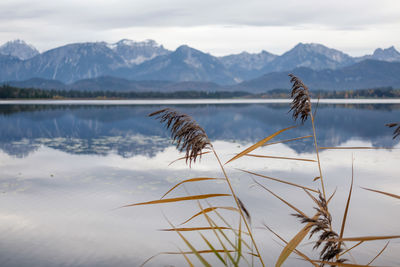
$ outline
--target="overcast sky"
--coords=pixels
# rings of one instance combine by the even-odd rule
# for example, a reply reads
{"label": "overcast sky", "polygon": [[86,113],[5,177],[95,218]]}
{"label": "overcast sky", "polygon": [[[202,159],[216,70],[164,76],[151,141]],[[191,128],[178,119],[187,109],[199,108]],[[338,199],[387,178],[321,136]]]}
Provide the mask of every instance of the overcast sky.
{"label": "overcast sky", "polygon": [[180,45],[185,44],[215,55],[224,55],[243,51],[254,52],[265,50],[273,53],[280,54],[290,49],[297,43],[319,43],[341,50],[354,56],[372,53],[375,48],[385,48],[393,45],[400,51],[400,0],[394,0],[274,0],[110,0],[0,0],[0,44],[13,39],[22,39],[38,48],[42,51],[72,42],[99,41],[115,42],[125,38],[139,41],[147,39],[152,39],[172,50]]}

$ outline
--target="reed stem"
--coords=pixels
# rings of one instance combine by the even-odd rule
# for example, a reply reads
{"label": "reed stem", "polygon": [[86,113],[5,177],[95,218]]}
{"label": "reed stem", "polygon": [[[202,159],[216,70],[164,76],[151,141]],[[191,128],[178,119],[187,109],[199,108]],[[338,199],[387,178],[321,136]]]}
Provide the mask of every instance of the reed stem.
{"label": "reed stem", "polygon": [[[320,160],[319,154],[319,150],[317,140],[316,131],[314,121],[314,117],[310,106],[310,114],[313,131],[314,143],[315,148],[317,157],[318,166],[320,177],[321,185],[324,199],[326,199],[325,187],[324,184],[322,172]],[[310,105],[311,107],[311,104]]]}
{"label": "reed stem", "polygon": [[230,181],[222,164],[213,146],[211,144],[211,148],[217,160],[224,175],[230,190],[238,208],[240,214],[243,219],[244,222],[247,230],[249,234],[253,244],[254,244],[254,249],[255,247],[259,260],[263,267],[265,267],[265,265],[262,258],[258,248],[253,237],[253,235],[246,219],[243,213],[241,208],[237,197],[234,191]]}

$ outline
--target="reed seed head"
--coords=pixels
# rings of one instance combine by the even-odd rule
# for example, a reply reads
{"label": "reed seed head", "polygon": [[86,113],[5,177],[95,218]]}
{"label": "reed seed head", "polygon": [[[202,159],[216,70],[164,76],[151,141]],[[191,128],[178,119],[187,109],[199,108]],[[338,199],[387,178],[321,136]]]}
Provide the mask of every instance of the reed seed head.
{"label": "reed seed head", "polygon": [[[323,243],[323,246],[320,252],[320,259],[323,261],[331,261],[343,251],[339,247],[340,242],[338,241],[339,237],[337,233],[332,230],[332,217],[328,210],[327,203],[324,197],[320,194],[318,199],[316,199],[317,207],[315,207],[318,213],[318,219],[309,218],[301,214],[291,214],[300,219],[301,223],[310,223],[310,234],[309,238],[311,238],[314,234],[319,233],[319,237],[314,246],[314,249],[318,249]],[[343,263],[347,259],[338,259],[337,262]],[[324,263],[319,266],[323,267]]]}
{"label": "reed seed head", "polygon": [[400,134],[400,123],[389,123],[385,125],[390,128],[397,127],[394,131],[393,134],[393,139],[397,138]]}
{"label": "reed seed head", "polygon": [[201,153],[203,149],[211,149],[211,143],[204,129],[200,126],[197,123],[191,116],[169,108],[165,108],[154,112],[148,115],[151,117],[155,117],[171,131],[171,138],[176,144],[177,149],[181,152],[185,151],[186,164],[189,162],[189,167],[192,162],[196,162],[197,157],[201,157]]}
{"label": "reed seed head", "polygon": [[291,108],[289,112],[293,111],[292,117],[293,116],[296,121],[300,115],[300,117],[303,124],[307,119],[310,114],[311,110],[311,102],[308,88],[299,78],[292,74],[289,74],[289,77],[291,77],[292,89],[291,93],[291,97],[293,100],[291,104]]}

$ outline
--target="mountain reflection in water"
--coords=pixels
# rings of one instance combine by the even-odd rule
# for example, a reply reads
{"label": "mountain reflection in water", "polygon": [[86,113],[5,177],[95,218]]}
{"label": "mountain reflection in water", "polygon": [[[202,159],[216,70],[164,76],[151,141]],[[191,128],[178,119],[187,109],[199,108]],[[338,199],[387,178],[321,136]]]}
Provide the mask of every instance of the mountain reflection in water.
{"label": "mountain reflection in water", "polygon": [[[165,214],[177,225],[193,215],[193,203],[116,209],[126,204],[158,199],[174,185],[183,179],[195,177],[221,177],[220,169],[210,154],[204,155],[200,162],[189,168],[182,162],[167,165],[180,155],[171,143],[167,131],[155,120],[146,115],[162,107],[156,105],[132,106],[0,105],[0,231],[2,238],[0,245],[0,267],[26,266],[37,267],[70,266],[87,267],[97,266],[139,266],[149,257],[163,251],[175,251],[176,246],[186,249],[175,234],[156,231],[168,227],[161,214]],[[333,215],[335,228],[339,230],[350,183],[352,158],[355,158],[355,180],[345,236],[386,235],[399,234],[399,205],[391,199],[359,188],[368,187],[400,194],[400,184],[398,180],[400,152],[397,140],[392,140],[392,131],[383,124],[400,121],[400,107],[396,105],[333,105],[319,104],[316,117],[317,132],[320,146],[380,146],[396,148],[379,150],[323,150],[320,155],[326,184],[330,195],[337,187],[337,192],[329,209]],[[243,157],[226,168],[234,186],[252,216],[254,231],[268,266],[273,266],[281,250],[270,233],[261,228],[263,221],[287,239],[295,235],[302,227],[281,202],[266,192],[252,186],[254,177],[308,215],[314,213],[310,200],[302,190],[240,172],[237,168],[246,169],[313,188],[317,186],[313,179],[319,173],[314,162],[306,162]],[[294,125],[286,104],[237,104],[233,105],[180,105],[176,108],[194,117],[205,129],[223,162],[253,143],[281,129]],[[257,154],[311,159],[315,158],[311,138],[259,148]],[[193,193],[226,192],[225,183],[201,182],[176,189],[170,195],[183,196],[186,189]],[[374,265],[397,266],[399,261],[400,241],[394,239]],[[368,263],[386,243],[378,241],[362,245],[353,255],[362,264]],[[169,255],[156,258],[145,266],[186,266],[183,258]],[[308,122],[278,136],[274,141],[309,135],[312,131]],[[286,266],[310,266],[303,261],[290,256]],[[319,258],[310,244],[300,249],[314,258]],[[227,200],[216,200],[219,206],[233,205]]]}
{"label": "mountain reflection in water", "polygon": [[[0,105],[0,121],[2,128],[0,135],[0,148],[8,154],[23,157],[33,152],[42,145],[70,153],[79,154],[93,154],[106,155],[112,151],[124,157],[130,157],[140,154],[154,156],[156,151],[164,150],[170,143],[166,131],[156,122],[146,115],[160,107],[156,106],[74,106],[52,105]],[[254,142],[276,131],[294,124],[288,112],[288,104],[239,104],[235,105],[190,105],[176,107],[183,112],[192,115],[207,132],[211,140],[219,140],[232,141],[239,143],[248,142]],[[337,146],[351,139],[358,139],[371,142],[375,146],[392,146],[391,131],[384,127],[385,123],[398,121],[400,117],[400,105],[388,105],[382,104],[370,105],[331,105],[321,104],[318,109],[317,114],[318,137],[320,146]],[[292,138],[311,134],[310,127],[306,124],[283,134],[280,138]],[[297,151],[312,151],[312,139],[301,142],[288,143],[289,146]]]}

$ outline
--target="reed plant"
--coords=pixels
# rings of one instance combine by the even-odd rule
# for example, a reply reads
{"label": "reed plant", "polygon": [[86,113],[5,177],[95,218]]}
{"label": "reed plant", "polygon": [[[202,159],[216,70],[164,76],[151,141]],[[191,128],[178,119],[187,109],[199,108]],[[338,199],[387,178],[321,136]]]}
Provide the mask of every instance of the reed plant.
{"label": "reed plant", "polygon": [[[300,224],[304,224],[303,228],[289,240],[285,240],[282,236],[264,223],[264,227],[283,242],[284,246],[275,263],[269,265],[282,266],[290,255],[294,254],[306,261],[312,266],[370,266],[384,251],[388,246],[388,242],[377,255],[363,265],[355,264],[348,256],[363,243],[379,240],[400,239],[400,235],[347,237],[344,235],[353,189],[354,174],[352,165],[351,183],[343,212],[340,229],[334,229],[333,221],[339,216],[331,214],[329,205],[335,194],[327,195],[327,190],[321,166],[320,153],[321,149],[355,149],[350,147],[319,147],[317,140],[317,131],[315,123],[316,108],[312,105],[309,89],[298,77],[290,74],[292,104],[290,108],[294,121],[300,120],[300,125],[289,127],[278,131],[257,142],[239,153],[223,164],[206,132],[193,118],[174,109],[166,108],[154,112],[148,115],[157,119],[171,132],[171,137],[179,151],[184,152],[185,156],[177,160],[185,160],[189,167],[205,154],[212,154],[219,167],[223,178],[211,177],[201,177],[189,178],[178,183],[168,190],[160,199],[151,201],[126,205],[123,207],[192,201],[198,209],[185,222],[178,226],[171,222],[166,215],[166,219],[170,227],[162,231],[175,231],[187,248],[183,250],[163,252],[159,254],[177,254],[183,257],[189,266],[211,266],[216,265],[209,260],[213,258],[223,266],[251,266],[255,265],[267,266],[261,253],[251,226],[251,216],[245,205],[238,196],[226,171],[226,166],[244,156],[264,158],[277,158],[285,160],[310,161],[316,163],[319,175],[313,179],[317,186],[313,188],[281,179],[271,177],[248,170],[239,170],[245,173],[261,178],[275,181],[289,187],[294,187],[304,191],[304,196],[310,199],[314,205],[315,213],[310,215],[296,207],[258,181],[254,179],[254,183],[281,201],[289,208],[294,211],[292,215],[298,219]],[[316,159],[309,159],[282,157],[253,154],[253,151],[263,146],[302,140],[308,138],[313,138]],[[169,197],[170,193],[179,187],[199,182],[214,182],[218,180],[225,181],[228,192],[193,194],[189,192],[185,195],[177,197]],[[309,118],[311,122],[312,134],[282,141],[272,142],[274,138],[284,132],[303,125]],[[320,257],[316,259],[299,250],[307,235],[316,249]],[[195,232],[207,249],[200,248],[194,244],[193,239],[185,235],[190,232]],[[227,206],[220,206],[213,204],[213,199],[227,197],[231,198],[231,204]],[[399,200],[398,195],[369,188],[363,189]],[[223,211],[229,211],[234,213],[236,223],[232,224]],[[201,216],[205,225],[186,226]],[[400,125],[392,122],[389,127],[399,126],[394,133],[394,138],[400,135]],[[376,149],[373,147],[363,147],[367,149]]]}

